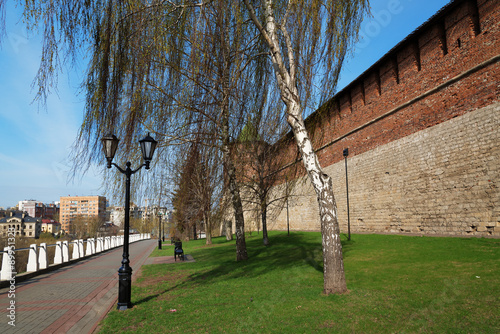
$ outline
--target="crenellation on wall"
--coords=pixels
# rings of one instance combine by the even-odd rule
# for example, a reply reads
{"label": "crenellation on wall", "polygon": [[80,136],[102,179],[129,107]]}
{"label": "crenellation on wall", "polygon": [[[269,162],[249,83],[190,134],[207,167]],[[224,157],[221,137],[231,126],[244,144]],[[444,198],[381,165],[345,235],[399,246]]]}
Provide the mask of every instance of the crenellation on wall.
{"label": "crenellation on wall", "polygon": [[358,84],[351,90],[350,91],[350,98],[351,108],[353,112],[353,113],[357,113],[357,111],[361,109],[364,105],[363,98],[363,80],[360,80]]}
{"label": "crenellation on wall", "polygon": [[400,81],[398,82],[403,84],[411,80],[413,80],[418,69],[415,65],[416,58],[415,53],[419,53],[418,45],[415,47],[415,41],[411,42],[400,51],[394,59],[397,60],[397,67],[395,63],[393,66],[398,69],[397,73],[393,75],[397,74]]}
{"label": "crenellation on wall", "polygon": [[368,74],[364,82],[365,90],[365,106],[370,104],[374,102],[374,100],[378,98],[380,96],[379,93],[379,80],[378,71],[375,71],[369,74]]}
{"label": "crenellation on wall", "polygon": [[481,32],[480,24],[479,19],[479,10],[477,0],[469,0],[467,3],[468,17],[469,21],[469,25],[471,32],[471,36],[474,37],[480,34]]}

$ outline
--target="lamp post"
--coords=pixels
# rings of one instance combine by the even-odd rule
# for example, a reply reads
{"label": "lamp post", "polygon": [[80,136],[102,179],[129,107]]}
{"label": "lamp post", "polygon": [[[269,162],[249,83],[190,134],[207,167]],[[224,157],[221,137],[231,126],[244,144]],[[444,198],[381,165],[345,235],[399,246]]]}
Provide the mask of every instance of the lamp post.
{"label": "lamp post", "polygon": [[349,200],[348,181],[347,162],[347,157],[349,153],[348,150],[348,148],[347,148],[343,150],[343,155],[345,159],[345,163],[346,179],[346,186],[347,204],[347,208],[348,226],[348,240],[351,240],[350,227],[350,223],[349,204]]}
{"label": "lamp post", "polygon": [[157,143],[149,134],[146,137],[139,141],[141,148],[143,158],[145,162],[135,170],[130,169],[131,163],[127,161],[125,169],[112,162],[117,149],[119,140],[115,135],[111,134],[102,138],[103,147],[107,162],[107,169],[113,165],[123,174],[126,176],[125,213],[124,222],[124,237],[122,266],[118,269],[119,287],[119,292],[117,310],[125,310],[132,307],[131,300],[131,280],[132,270],[129,259],[129,236],[130,192],[131,176],[144,167],[149,170],[151,162]]}
{"label": "lamp post", "polygon": [[[164,243],[165,239],[165,225],[164,227],[165,220],[163,220],[162,225],[162,229],[163,231],[162,236],[162,240]],[[165,213],[167,216],[166,218],[168,219],[168,210],[166,207],[165,210],[166,208]]]}
{"label": "lamp post", "polygon": [[157,216],[159,217],[159,221],[158,244],[158,249],[161,250],[162,248],[161,230],[162,213],[159,211],[158,210]]}

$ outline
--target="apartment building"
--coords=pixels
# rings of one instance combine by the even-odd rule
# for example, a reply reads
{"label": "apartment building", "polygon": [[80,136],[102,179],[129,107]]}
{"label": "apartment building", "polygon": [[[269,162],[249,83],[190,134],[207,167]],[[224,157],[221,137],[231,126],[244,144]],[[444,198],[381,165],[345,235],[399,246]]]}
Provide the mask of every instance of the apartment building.
{"label": "apartment building", "polygon": [[20,211],[25,212],[31,217],[40,218],[49,218],[53,219],[59,212],[59,208],[57,204],[45,204],[41,202],[34,200],[25,200],[23,201],[19,201],[18,207]]}
{"label": "apartment building", "polygon": [[91,217],[97,216],[104,221],[106,218],[106,197],[100,196],[69,196],[67,197],[60,197],[60,218],[61,228],[64,232],[68,233],[70,230],[71,221],[78,216]]}

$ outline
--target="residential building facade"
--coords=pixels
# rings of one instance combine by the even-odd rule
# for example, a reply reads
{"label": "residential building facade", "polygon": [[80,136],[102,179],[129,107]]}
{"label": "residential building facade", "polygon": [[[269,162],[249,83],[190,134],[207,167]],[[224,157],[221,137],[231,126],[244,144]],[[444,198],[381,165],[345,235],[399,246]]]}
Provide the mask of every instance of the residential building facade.
{"label": "residential building facade", "polygon": [[13,232],[16,237],[21,237],[38,238],[41,232],[41,219],[37,218],[31,217],[25,213],[10,212],[6,217],[0,219],[0,235],[3,237],[11,237]]}
{"label": "residential building facade", "polygon": [[42,219],[41,230],[41,232],[45,232],[55,234],[59,234],[61,230],[61,224],[58,222],[52,219]]}
{"label": "residential building facade", "polygon": [[69,196],[60,198],[60,217],[61,229],[67,234],[70,230],[71,223],[77,216],[90,217],[98,217],[104,221],[106,218],[106,197],[100,196]]}
{"label": "residential building facade", "polygon": [[53,203],[51,204],[45,204],[41,202],[34,200],[25,200],[23,201],[19,201],[18,208],[21,212],[26,212],[29,216],[37,218],[49,218],[53,219],[58,213],[59,209],[58,205]]}

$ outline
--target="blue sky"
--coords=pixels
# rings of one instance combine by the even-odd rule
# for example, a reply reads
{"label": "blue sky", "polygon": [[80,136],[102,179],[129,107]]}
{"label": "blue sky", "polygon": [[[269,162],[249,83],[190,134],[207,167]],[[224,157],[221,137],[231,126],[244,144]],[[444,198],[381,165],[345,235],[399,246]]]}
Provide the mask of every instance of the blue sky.
{"label": "blue sky", "polygon": [[[31,85],[38,69],[41,52],[41,45],[39,37],[32,34],[28,35],[22,23],[18,24],[20,16],[20,12],[11,1],[7,1],[6,26],[7,36],[3,37],[0,52],[0,207],[10,207],[16,205],[20,200],[33,199],[47,203],[58,201],[60,196],[75,195],[106,195],[101,186],[100,168],[106,167],[98,166],[72,182],[67,178],[70,164],[69,156],[83,117],[84,95],[78,95],[79,87],[85,68],[84,64],[78,69],[59,74],[57,91],[49,97],[46,108],[38,108],[37,104],[32,102],[36,94]],[[371,0],[373,17],[365,19],[361,27],[361,38],[355,50],[345,64],[339,83],[339,90],[352,81],[400,41],[450,1],[447,0]]]}

